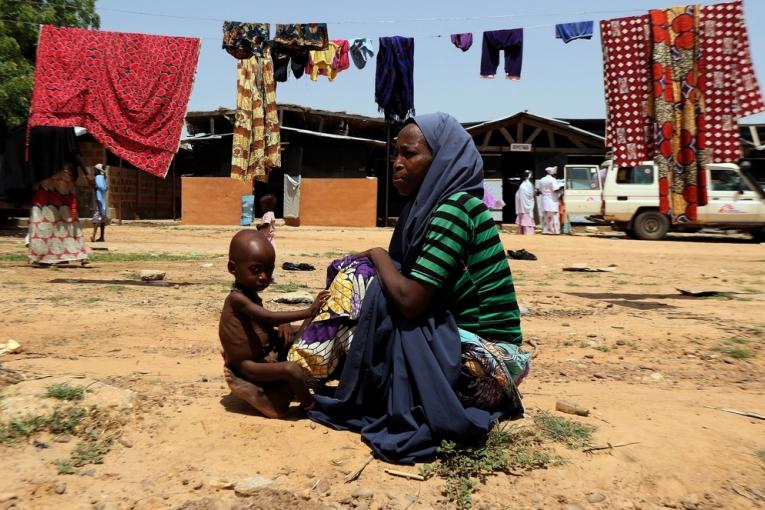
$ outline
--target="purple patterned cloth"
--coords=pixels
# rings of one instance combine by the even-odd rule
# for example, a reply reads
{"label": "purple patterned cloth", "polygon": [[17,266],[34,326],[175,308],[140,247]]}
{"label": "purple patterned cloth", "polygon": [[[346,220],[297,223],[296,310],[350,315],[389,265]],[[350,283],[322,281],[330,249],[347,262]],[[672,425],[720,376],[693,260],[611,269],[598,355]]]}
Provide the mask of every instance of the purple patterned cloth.
{"label": "purple patterned cloth", "polygon": [[[340,325],[358,319],[368,283],[376,276],[376,269],[367,257],[347,256],[342,259],[335,259],[327,268],[326,288],[330,289],[331,295],[328,303],[311,323],[307,326],[302,335],[302,340],[306,343],[322,342],[334,337]],[[339,274],[343,282],[334,282]]]}
{"label": "purple patterned cloth", "polygon": [[450,37],[452,42],[456,47],[465,52],[472,46],[473,42],[473,37],[472,33],[461,33],[457,34],[452,34]]}

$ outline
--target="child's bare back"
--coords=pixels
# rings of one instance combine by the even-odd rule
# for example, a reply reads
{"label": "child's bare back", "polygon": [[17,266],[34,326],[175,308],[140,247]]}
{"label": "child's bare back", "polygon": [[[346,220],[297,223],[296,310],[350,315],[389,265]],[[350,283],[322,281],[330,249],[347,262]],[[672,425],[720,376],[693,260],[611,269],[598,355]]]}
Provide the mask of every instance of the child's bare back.
{"label": "child's bare back", "polygon": [[310,308],[291,312],[275,312],[264,309],[258,293],[270,284],[274,265],[275,255],[273,248],[263,235],[254,230],[243,230],[235,235],[230,244],[228,269],[235,277],[235,284],[224,303],[219,326],[219,334],[225,362],[225,377],[233,394],[249,403],[267,417],[278,418],[285,417],[292,399],[296,398],[304,409],[310,408],[313,400],[305,385],[302,371],[297,364],[285,361],[288,345],[294,338],[295,330],[289,323],[313,317],[327,298],[327,291],[320,293]]}

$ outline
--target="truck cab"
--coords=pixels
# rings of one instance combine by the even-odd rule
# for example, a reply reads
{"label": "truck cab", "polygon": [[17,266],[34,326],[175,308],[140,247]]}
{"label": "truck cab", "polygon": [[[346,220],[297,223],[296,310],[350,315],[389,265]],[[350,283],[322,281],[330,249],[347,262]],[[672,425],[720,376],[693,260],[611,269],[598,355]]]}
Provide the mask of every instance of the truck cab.
{"label": "truck cab", "polygon": [[[706,166],[709,203],[698,208],[698,217],[696,222],[672,225],[669,216],[659,213],[658,169],[653,162],[649,161],[633,167],[614,167],[611,161],[601,166],[606,168],[602,186],[602,220],[618,230],[623,230],[631,237],[642,239],[661,239],[670,231],[696,231],[702,228],[716,228],[744,230],[750,232],[756,240],[762,241],[765,237],[765,192],[736,165],[728,163],[710,164]],[[567,208],[571,201],[567,200]]]}

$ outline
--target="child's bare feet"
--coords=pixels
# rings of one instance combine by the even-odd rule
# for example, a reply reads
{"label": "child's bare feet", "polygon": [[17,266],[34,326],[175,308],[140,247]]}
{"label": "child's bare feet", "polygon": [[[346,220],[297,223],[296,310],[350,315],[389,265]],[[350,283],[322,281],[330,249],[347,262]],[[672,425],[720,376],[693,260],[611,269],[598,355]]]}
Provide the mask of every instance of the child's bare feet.
{"label": "child's bare feet", "polygon": [[[253,407],[264,415],[270,418],[284,418],[286,413],[276,410],[263,389],[250,382],[236,376],[229,368],[224,367],[224,377],[231,391],[232,395],[248,403]],[[289,400],[287,400],[287,407],[289,404]]]}

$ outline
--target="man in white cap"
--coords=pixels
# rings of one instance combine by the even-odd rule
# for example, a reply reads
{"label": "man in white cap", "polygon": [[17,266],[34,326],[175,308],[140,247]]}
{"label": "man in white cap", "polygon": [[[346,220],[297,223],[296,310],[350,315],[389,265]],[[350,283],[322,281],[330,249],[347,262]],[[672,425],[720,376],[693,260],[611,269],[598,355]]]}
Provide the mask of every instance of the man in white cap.
{"label": "man in white cap", "polygon": [[561,185],[555,177],[558,167],[552,166],[545,169],[547,175],[541,179],[537,181],[537,188],[542,197],[541,203],[542,215],[542,234],[552,234],[556,235],[560,234],[559,202]]}
{"label": "man in white cap", "polygon": [[[107,215],[107,209],[106,192],[108,188],[105,176],[104,167],[102,164],[95,164],[95,177],[93,182],[94,190],[93,217],[92,216],[93,230],[91,238],[91,242],[104,242],[105,226],[108,220]],[[100,237],[96,240],[96,232],[100,226]]]}

